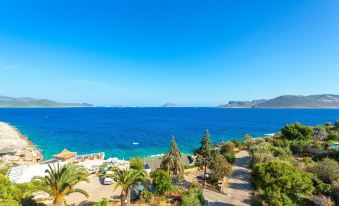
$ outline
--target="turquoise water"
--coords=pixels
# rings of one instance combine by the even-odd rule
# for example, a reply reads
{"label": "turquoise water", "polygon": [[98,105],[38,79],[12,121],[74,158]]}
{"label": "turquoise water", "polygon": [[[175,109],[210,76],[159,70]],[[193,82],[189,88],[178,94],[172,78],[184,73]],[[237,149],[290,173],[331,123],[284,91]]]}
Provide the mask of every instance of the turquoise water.
{"label": "turquoise water", "polygon": [[58,109],[0,109],[0,120],[14,125],[36,145],[42,150],[45,159],[49,158],[54,154],[59,152],[65,148],[83,154],[95,152],[105,152],[107,157],[129,158],[135,156],[143,157],[166,152],[170,142],[171,135],[174,134],[182,152],[189,153],[198,145],[205,129],[209,129],[214,143],[232,139],[241,139],[244,134],[249,134],[253,136],[261,136],[268,133],[273,133],[277,131],[287,123],[292,123],[296,121],[309,125],[317,125],[329,122],[333,122],[339,118],[339,109],[232,109],[210,108],[60,108]]}

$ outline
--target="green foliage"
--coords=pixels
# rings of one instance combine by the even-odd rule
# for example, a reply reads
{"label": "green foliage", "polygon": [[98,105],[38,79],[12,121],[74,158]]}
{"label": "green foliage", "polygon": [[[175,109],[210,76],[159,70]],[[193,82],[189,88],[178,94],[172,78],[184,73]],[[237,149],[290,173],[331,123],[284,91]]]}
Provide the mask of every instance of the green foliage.
{"label": "green foliage", "polygon": [[226,158],[229,163],[234,163],[235,159],[235,144],[233,142],[229,142],[227,143],[222,145],[220,149],[220,153]]}
{"label": "green foliage", "polygon": [[182,206],[202,206],[204,203],[204,199],[202,190],[199,188],[190,188],[189,191],[182,195],[181,200]]}
{"label": "green foliage", "polygon": [[272,145],[268,142],[262,142],[255,144],[250,147],[250,150],[253,154],[254,152],[263,153],[271,153],[272,149],[273,149]]}
{"label": "green foliage", "polygon": [[184,177],[184,167],[182,162],[181,161],[181,153],[176,143],[174,135],[173,137],[172,135],[171,146],[167,154],[164,156],[160,166],[160,168],[168,172],[173,178],[180,179]]}
{"label": "green foliage", "polygon": [[294,205],[300,203],[303,197],[310,197],[314,189],[312,185],[312,175],[308,173],[299,170],[289,163],[284,161],[276,161],[274,160],[266,163],[260,164],[253,169],[252,175],[254,179],[253,184],[254,188],[260,191],[259,197],[261,201],[269,205]]}
{"label": "green foliage", "polygon": [[114,178],[115,182],[113,190],[115,191],[116,189],[120,187],[121,189],[121,196],[120,194],[121,201],[121,205],[124,206],[129,205],[130,199],[130,188],[139,184],[146,179],[147,179],[147,173],[143,170],[132,170],[122,169],[115,167],[109,168],[109,170],[114,172],[113,173],[113,174],[108,176],[112,176]]}
{"label": "green foliage", "polygon": [[236,148],[241,148],[243,145],[243,141],[236,140],[232,140],[232,141],[234,144]]}
{"label": "green foliage", "polygon": [[144,170],[144,164],[142,159],[137,157],[133,157],[135,158],[130,159],[130,167],[131,169],[140,170]]}
{"label": "green foliage", "polygon": [[335,160],[327,158],[324,159],[315,163],[307,168],[307,171],[314,173],[323,181],[330,184],[331,183],[339,178],[339,164]]}
{"label": "green foliage", "polygon": [[253,139],[250,135],[246,134],[243,136],[244,141],[243,139],[243,145],[245,148],[249,148],[253,142]]}
{"label": "green foliage", "polygon": [[332,191],[331,185],[329,184],[324,183],[323,181],[316,177],[312,179],[314,187],[315,187],[315,191],[317,194],[330,195],[331,195]]}
{"label": "green foliage", "polygon": [[303,154],[306,150],[307,146],[311,145],[310,144],[310,141],[306,140],[294,140],[291,145],[291,149],[294,154],[298,154],[299,155]]}
{"label": "green foliage", "polygon": [[273,155],[276,157],[278,157],[282,159],[285,159],[291,156],[292,154],[291,149],[290,151],[289,147],[273,147]]}
{"label": "green foliage", "polygon": [[211,171],[214,177],[215,177],[219,180],[223,178],[225,176],[230,176],[232,172],[232,167],[228,161],[221,155],[219,154],[214,157],[212,162],[210,166]]}
{"label": "green foliage", "polygon": [[210,135],[208,130],[206,130],[204,135],[200,143],[200,147],[194,151],[194,153],[196,157],[196,162],[195,164],[199,167],[205,168],[204,169],[204,184],[206,181],[206,171],[208,167],[210,167],[212,160],[213,146],[212,148],[211,142]]}
{"label": "green foliage", "polygon": [[97,202],[92,205],[94,206],[109,206],[110,205],[109,201],[105,198],[104,198],[99,202]]}
{"label": "green foliage", "polygon": [[290,146],[290,141],[279,136],[276,136],[272,138],[271,143],[274,147],[276,147],[289,148]]}
{"label": "green foliage", "polygon": [[231,153],[229,153],[224,155],[225,159],[230,163],[233,164],[235,161],[236,157],[235,156],[235,152]]}
{"label": "green foliage", "polygon": [[268,162],[275,159],[274,158],[274,157],[272,153],[270,152],[253,152],[252,155],[252,164],[255,165],[260,163],[264,163]]}
{"label": "green foliage", "polygon": [[305,126],[297,122],[293,124],[288,124],[280,130],[283,137],[289,140],[310,140],[313,136],[313,130],[311,127]]}
{"label": "green foliage", "polygon": [[63,203],[65,197],[72,193],[78,193],[82,194],[88,198],[86,191],[76,188],[75,189],[75,185],[82,181],[89,182],[87,177],[88,173],[87,173],[86,169],[76,164],[69,163],[62,166],[59,164],[49,165],[46,171],[47,176],[43,177],[39,177],[33,178],[33,182],[38,189],[38,190],[48,194],[53,200],[53,204],[57,205]]}
{"label": "green foliage", "polygon": [[172,187],[172,181],[171,177],[168,172],[159,169],[154,172],[151,173],[152,182],[155,188],[155,193],[161,195],[165,193],[166,192],[170,191]]}
{"label": "green foliage", "polygon": [[14,205],[19,205],[21,194],[20,190],[13,185],[11,181],[5,176],[0,174],[0,205],[11,205],[16,206]]}
{"label": "green foliage", "polygon": [[264,163],[270,161],[274,159],[274,156],[272,152],[273,147],[272,146],[269,142],[260,142],[255,144],[250,147],[250,150],[252,154],[252,164],[255,165],[260,163]]}
{"label": "green foliage", "polygon": [[321,159],[328,158],[333,159],[337,161],[338,163],[339,161],[339,149],[333,149],[331,150],[327,153],[319,154],[312,157],[313,160],[316,161],[323,160]]}
{"label": "green foliage", "polygon": [[6,176],[0,174],[0,205],[7,205],[14,206],[18,205],[27,206],[42,206],[45,204],[39,203],[38,203],[34,200],[31,198],[31,194],[34,190],[35,192],[35,187],[31,184],[30,183],[26,184],[18,184],[14,185]]}
{"label": "green foliage", "polygon": [[152,202],[152,201],[154,198],[154,194],[150,191],[146,189],[142,190],[142,191],[140,195],[140,198],[146,202],[148,203]]}
{"label": "green foliage", "polygon": [[232,142],[228,142],[224,144],[223,144],[220,149],[220,153],[222,154],[233,153],[235,152],[235,144]]}

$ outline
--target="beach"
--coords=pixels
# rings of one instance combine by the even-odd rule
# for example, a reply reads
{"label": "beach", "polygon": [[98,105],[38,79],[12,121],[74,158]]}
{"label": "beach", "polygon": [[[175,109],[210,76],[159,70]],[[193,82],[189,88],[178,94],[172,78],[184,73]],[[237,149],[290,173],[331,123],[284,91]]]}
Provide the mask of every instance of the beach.
{"label": "beach", "polygon": [[24,164],[28,164],[37,163],[43,160],[41,152],[36,148],[32,142],[23,135],[14,127],[9,124],[4,122],[0,122],[0,159],[1,160],[0,166],[6,165],[10,163]]}

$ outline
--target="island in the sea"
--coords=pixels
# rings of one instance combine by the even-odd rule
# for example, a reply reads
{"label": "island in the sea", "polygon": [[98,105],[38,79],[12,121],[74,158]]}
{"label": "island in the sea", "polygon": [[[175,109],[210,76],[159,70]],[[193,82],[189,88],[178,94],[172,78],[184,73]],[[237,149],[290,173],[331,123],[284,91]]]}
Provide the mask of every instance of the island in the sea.
{"label": "island in the sea", "polygon": [[264,99],[249,101],[230,101],[226,104],[219,105],[219,107],[224,108],[339,108],[339,95],[329,94],[322,94],[320,95],[311,95],[307,96],[297,95],[285,95],[277,97],[272,99],[267,99],[269,100]]}
{"label": "island in the sea", "polygon": [[183,106],[173,103],[167,103],[161,106],[162,107],[181,107]]}
{"label": "island in the sea", "polygon": [[0,96],[0,108],[54,108],[75,107],[93,107],[93,105],[92,104],[84,103],[63,103],[52,100],[46,99],[39,99],[28,97],[22,97],[18,98],[5,96]]}

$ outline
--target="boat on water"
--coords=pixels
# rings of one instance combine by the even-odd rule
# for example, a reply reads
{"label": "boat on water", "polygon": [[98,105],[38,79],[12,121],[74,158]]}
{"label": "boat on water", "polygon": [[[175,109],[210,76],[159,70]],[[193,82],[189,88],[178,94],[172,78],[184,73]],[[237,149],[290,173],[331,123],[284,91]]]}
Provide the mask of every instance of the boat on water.
{"label": "boat on water", "polygon": [[140,143],[136,142],[132,142],[133,145],[138,145]]}

